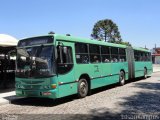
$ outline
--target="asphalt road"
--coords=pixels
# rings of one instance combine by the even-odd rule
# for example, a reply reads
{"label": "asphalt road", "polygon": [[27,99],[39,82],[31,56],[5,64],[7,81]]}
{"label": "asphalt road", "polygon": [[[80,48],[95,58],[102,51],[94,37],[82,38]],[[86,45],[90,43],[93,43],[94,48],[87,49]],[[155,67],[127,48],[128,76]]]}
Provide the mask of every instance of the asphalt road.
{"label": "asphalt road", "polygon": [[91,95],[86,97],[87,98],[79,99],[75,95],[56,100],[46,99],[25,98],[19,99],[14,101],[10,104],[0,106],[0,118],[6,118],[11,117],[19,120],[24,118],[29,119],[66,119],[109,119],[136,119],[142,118],[147,119],[160,119],[160,72],[151,74],[153,75],[146,79],[138,79],[131,82],[131,81],[127,83],[123,86],[113,85],[94,90]]}

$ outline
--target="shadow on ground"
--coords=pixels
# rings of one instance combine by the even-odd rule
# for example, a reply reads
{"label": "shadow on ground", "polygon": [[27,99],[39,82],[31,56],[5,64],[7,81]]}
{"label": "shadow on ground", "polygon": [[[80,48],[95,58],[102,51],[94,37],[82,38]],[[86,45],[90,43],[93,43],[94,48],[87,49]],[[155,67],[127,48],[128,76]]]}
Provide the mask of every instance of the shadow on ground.
{"label": "shadow on ground", "polygon": [[29,106],[38,106],[47,107],[51,107],[66,103],[70,102],[78,98],[77,97],[76,95],[75,95],[71,95],[73,96],[70,96],[54,100],[55,99],[41,98],[31,98],[33,97],[25,98],[16,99],[12,101],[11,100],[11,104],[19,105],[23,105],[24,107],[24,105]]}
{"label": "shadow on ground", "polygon": [[147,91],[145,92],[139,92],[135,95],[127,97],[121,98],[125,101],[118,104],[121,107],[123,107],[123,109],[121,112],[117,113],[114,112],[109,109],[101,108],[103,109],[94,109],[90,111],[90,114],[94,115],[93,120],[100,119],[127,119],[125,120],[132,119],[150,119],[159,120],[160,118],[160,83],[152,83],[146,82],[144,83],[135,83],[135,87],[141,88]]}
{"label": "shadow on ground", "polygon": [[92,118],[93,120],[102,119],[116,119],[114,120],[123,119],[127,119],[125,120],[132,119],[136,119],[138,120],[143,118],[144,119],[151,120],[149,119],[159,120],[160,118],[160,109],[159,105],[160,97],[160,92],[156,93],[138,93],[137,95],[125,98],[126,102],[123,102],[118,105],[123,106],[124,110],[123,110],[120,112],[116,113],[112,111],[109,109],[104,108],[98,109],[94,109],[90,111],[91,116],[92,114]]}
{"label": "shadow on ground", "polygon": [[[35,97],[31,98],[33,97],[27,98],[22,98],[16,99],[11,101],[11,104],[19,105],[34,106],[38,106],[51,107],[66,103],[73,101],[77,99],[78,99],[77,95],[73,95],[69,96],[61,98],[54,100],[55,99],[41,98],[33,98]],[[90,95],[91,95],[107,90],[117,87],[119,86],[116,84],[112,84],[114,85],[111,85],[104,87],[99,88],[92,90]],[[9,100],[11,98],[9,97],[4,98]]]}
{"label": "shadow on ground", "polygon": [[[138,92],[134,95],[126,97],[120,98],[124,100],[120,103],[116,103],[119,104],[117,105],[123,108],[120,112],[117,112],[117,113],[108,108],[93,109],[91,110],[89,115],[72,115],[68,116],[70,120],[71,119],[90,119],[95,120],[99,119],[106,120],[114,119],[112,120],[124,119],[128,120],[129,119],[152,119],[156,120],[160,119],[160,84],[157,80],[157,83],[143,82],[136,82],[142,79],[140,78],[133,81],[128,81],[127,84],[131,83],[129,82],[134,82],[134,87],[140,88],[143,89],[143,92]],[[20,105],[39,106],[51,107],[66,103],[68,103],[77,99],[77,95],[73,95],[71,96],[55,100],[50,99],[34,98],[23,98],[16,100],[12,101],[12,104]],[[93,90],[91,95],[95,94],[99,92],[117,87],[119,86],[116,84],[112,85],[108,85],[110,86],[100,88]]]}
{"label": "shadow on ground", "polygon": [[[73,101],[77,99],[78,99],[77,95],[72,95],[70,96],[69,96],[62,98],[54,100],[53,99],[41,98],[24,98],[16,99],[11,101],[11,104],[19,105],[34,106],[38,106],[51,107],[66,103]],[[92,90],[90,95],[93,95],[100,92],[111,89],[117,87],[121,87],[117,84],[113,84],[111,85],[107,85],[109,86],[102,87]],[[127,81],[126,80],[126,84],[128,84],[132,82],[136,82],[137,81],[142,80],[142,78],[138,78],[138,79]],[[7,99],[8,99],[8,100],[12,98],[8,97],[4,98]],[[15,97],[14,95],[13,97]]]}
{"label": "shadow on ground", "polygon": [[[21,105],[34,106],[51,107],[66,103],[68,103],[72,101],[77,100],[77,95],[74,95],[70,96],[54,100],[53,99],[41,98],[24,98],[16,99],[10,102],[12,103],[10,104]],[[147,101],[144,100],[149,99],[146,97],[150,97],[149,98],[153,96],[155,99],[157,95],[157,99],[158,97],[158,95],[155,92],[155,94],[153,93],[140,93],[136,96],[132,96],[128,98],[123,98],[126,99],[128,102],[129,103],[124,103],[125,106],[130,105],[129,102],[133,103],[137,104],[139,100],[141,104],[141,102],[143,103],[150,104],[145,102]],[[132,82],[135,82],[135,87],[138,87],[148,89],[158,90],[160,88],[160,84],[154,83],[136,83],[137,81],[142,80],[142,78],[138,78],[138,79],[127,81],[126,85],[127,84],[128,84]],[[92,91],[91,95],[93,95],[97,93],[102,92],[106,90],[108,90],[116,87],[120,87],[120,86],[116,84],[112,84],[114,85],[111,85],[103,87],[93,90]],[[5,99],[9,99],[11,98],[7,98]],[[143,96],[142,98],[140,97]]]}

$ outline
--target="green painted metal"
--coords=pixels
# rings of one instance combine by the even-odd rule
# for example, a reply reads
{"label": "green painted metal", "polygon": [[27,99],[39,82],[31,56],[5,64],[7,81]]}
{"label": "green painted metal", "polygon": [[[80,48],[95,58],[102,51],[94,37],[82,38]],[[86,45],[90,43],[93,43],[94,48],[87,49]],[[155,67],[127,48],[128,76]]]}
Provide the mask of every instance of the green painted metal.
{"label": "green painted metal", "polygon": [[[122,69],[125,73],[125,79],[128,80],[128,64],[127,62],[115,63],[101,63],[95,64],[97,63],[91,64],[93,63],[85,64],[77,64],[76,61],[75,52],[75,48],[74,44],[75,42],[79,42],[89,44],[94,44],[103,45],[122,48],[127,48],[127,46],[123,45],[110,43],[94,40],[75,37],[55,34],[51,34],[46,36],[54,36],[54,41],[53,45],[57,46],[60,41],[64,46],[70,46],[72,49],[73,59],[74,65],[72,70],[66,74],[62,74],[62,75],[58,74],[53,77],[47,78],[36,79],[32,78],[33,79],[27,78],[16,78],[16,95],[18,96],[33,97],[43,97],[52,98],[54,99],[59,98],[77,93],[78,83],[78,81],[82,75],[87,75],[89,76],[90,88],[92,89],[111,84],[119,82],[119,74]],[[144,72],[144,67],[146,67],[148,71],[147,70],[148,75],[152,73],[152,63],[150,62],[134,62],[135,68],[135,77],[138,77],[143,76]],[[133,47],[133,49],[138,50],[149,52],[148,50],[140,48],[137,48]],[[56,84],[57,87],[55,89],[51,88],[51,84]],[[52,94],[50,95],[43,95],[43,92],[49,92]],[[39,37],[41,36],[37,36],[35,37]],[[32,46],[28,46],[26,47],[30,47]]]}
{"label": "green painted metal", "polygon": [[[65,74],[59,74],[57,77],[58,83],[63,83],[61,84],[63,85],[59,85],[58,89],[59,95],[59,97],[62,97],[77,93],[77,83],[75,81],[75,67],[73,66],[72,70]],[[73,49],[72,51],[75,51],[74,48],[74,44],[72,43],[68,43],[70,42],[62,41],[64,42],[60,42],[65,46],[68,46],[72,48]],[[63,84],[64,83],[71,83],[69,84]],[[75,58],[73,57],[74,58],[73,61],[75,61]],[[58,45],[58,42],[55,44]],[[73,55],[74,57],[74,53],[72,52],[73,53],[72,57]]]}
{"label": "green painted metal", "polygon": [[144,70],[146,67],[147,71],[147,74],[150,75],[151,75],[152,71],[153,71],[152,62],[137,62],[133,63],[135,64],[135,77],[139,77],[144,76]]}
{"label": "green painted metal", "polygon": [[[30,78],[17,78],[15,79],[16,93],[17,96],[26,97],[43,97],[54,98],[58,98],[58,91],[57,89],[53,89],[52,90],[51,85],[54,84],[58,85],[57,81],[57,77],[55,75],[54,77],[48,78],[42,78],[38,79]],[[46,95],[48,96],[41,94],[44,92],[51,92],[51,95]]]}

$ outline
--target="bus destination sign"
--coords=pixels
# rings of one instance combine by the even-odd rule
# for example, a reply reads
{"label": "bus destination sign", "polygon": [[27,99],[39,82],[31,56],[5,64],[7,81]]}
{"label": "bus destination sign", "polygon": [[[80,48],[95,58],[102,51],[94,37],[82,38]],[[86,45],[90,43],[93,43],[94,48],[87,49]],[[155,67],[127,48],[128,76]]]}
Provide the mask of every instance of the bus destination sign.
{"label": "bus destination sign", "polygon": [[38,45],[50,43],[53,43],[53,37],[47,37],[49,36],[45,37],[38,37],[32,38],[21,40],[19,41],[18,46],[19,47],[29,46]]}

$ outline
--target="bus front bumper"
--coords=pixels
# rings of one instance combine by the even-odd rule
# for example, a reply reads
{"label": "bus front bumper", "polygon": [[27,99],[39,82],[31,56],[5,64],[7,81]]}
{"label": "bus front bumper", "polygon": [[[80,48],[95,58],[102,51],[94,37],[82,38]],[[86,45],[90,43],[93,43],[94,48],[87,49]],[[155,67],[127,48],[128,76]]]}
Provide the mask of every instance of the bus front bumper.
{"label": "bus front bumper", "polygon": [[16,89],[16,95],[22,97],[36,97],[49,98],[54,99],[58,98],[57,89],[49,90],[30,90]]}

